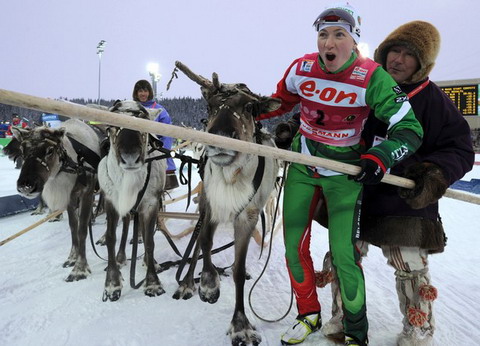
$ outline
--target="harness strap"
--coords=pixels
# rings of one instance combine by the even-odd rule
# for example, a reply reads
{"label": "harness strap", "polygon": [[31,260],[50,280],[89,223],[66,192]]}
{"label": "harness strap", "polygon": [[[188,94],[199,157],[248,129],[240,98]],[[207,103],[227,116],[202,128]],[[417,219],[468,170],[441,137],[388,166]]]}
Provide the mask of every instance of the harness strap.
{"label": "harness strap", "polygon": [[[165,232],[158,228],[157,224],[157,230],[159,230],[165,237],[173,250],[181,259],[176,261],[166,261],[159,264],[160,268],[157,272],[158,273],[165,271],[175,266],[180,265],[184,256],[180,252],[176,246],[174,242],[167,232]],[[224,250],[234,245],[233,241],[229,243],[217,248],[212,250],[210,254],[215,254]],[[185,265],[184,263],[182,269],[179,268],[180,272],[182,272]],[[198,257],[198,259],[203,259],[203,254]],[[185,263],[191,260],[193,258],[188,258]],[[190,253],[186,256],[188,257]]]}
{"label": "harness strap", "polygon": [[[187,185],[188,189],[188,193],[186,211],[190,205],[191,197],[191,181],[192,163],[199,163],[199,160],[194,159],[188,156],[180,154],[174,151],[167,149],[163,147],[163,142],[154,136],[150,136],[149,141],[151,148],[149,152],[159,151],[163,153],[163,155],[147,158],[146,162],[163,159],[169,158],[173,158],[180,159],[182,163],[180,167],[180,183],[183,185]],[[187,164],[188,168],[187,172],[188,178],[183,175],[183,167]]]}
{"label": "harness strap", "polygon": [[101,159],[99,155],[89,148],[75,139],[71,136],[67,134],[67,137],[70,141],[74,149],[78,156],[82,158],[86,162],[96,170],[97,170],[99,163]]}
{"label": "harness strap", "polygon": [[136,289],[140,288],[143,283],[145,279],[141,280],[138,284],[135,284],[135,276],[136,260],[138,244],[138,214],[136,211],[134,214],[133,241],[132,248],[132,254],[130,272],[130,284],[131,288]]}
{"label": "harness strap", "polygon": [[108,261],[108,259],[106,259],[99,255],[99,254],[97,251],[93,237],[92,224],[92,220],[90,219],[88,224],[89,236],[92,247],[96,256],[104,261]]}
{"label": "harness strap", "polygon": [[[263,178],[265,169],[265,157],[263,156],[258,156],[258,163],[256,171],[254,176],[253,183],[254,191],[247,204],[252,200],[254,195],[255,195],[259,188]],[[255,123],[256,127],[256,131],[255,136],[257,144],[261,144],[262,140],[260,131],[261,127],[261,123],[259,122]]]}
{"label": "harness strap", "polygon": [[150,178],[151,168],[151,162],[149,162],[147,166],[147,174],[144,185],[142,189],[139,193],[135,204],[131,211],[134,216],[133,237],[132,252],[130,272],[130,286],[134,289],[138,289],[143,283],[145,279],[141,280],[138,284],[135,284],[135,275],[136,261],[138,242],[138,218],[139,218],[137,209],[145,193]]}
{"label": "harness strap", "polygon": [[[187,156],[181,155],[179,155],[182,163],[181,162],[180,169],[180,183],[183,185],[187,185],[188,189],[187,194],[187,203],[185,211],[186,210],[187,211],[189,207],[191,199],[191,192],[192,170],[192,163],[197,163],[198,165],[200,161]],[[187,164],[187,172],[188,178],[185,178],[185,177],[183,173],[183,169]]]}
{"label": "harness strap", "polygon": [[[60,156],[62,163],[60,170],[61,172],[65,172],[71,174],[78,174],[78,181],[83,185],[87,184],[86,172],[88,171],[92,174],[96,174],[99,162],[100,162],[100,156],[86,146],[79,142],[69,135],[67,133],[67,137],[77,155],[77,162],[74,161],[66,152],[65,148],[61,147]],[[82,164],[85,160],[91,167],[87,167]]]}
{"label": "harness strap", "polygon": [[286,161],[285,164],[282,177],[280,183],[277,177],[277,183],[279,183],[279,190],[276,203],[272,225],[271,231],[271,235],[267,258],[264,266],[260,274],[251,287],[248,295],[248,299],[249,305],[253,314],[258,318],[263,321],[268,322],[276,322],[280,321],[286,317],[289,313],[292,307],[293,303],[293,289],[291,289],[290,296],[290,301],[289,306],[287,310],[284,315],[279,318],[272,320],[267,319],[262,317],[257,313],[252,304],[252,293],[257,284],[265,272],[271,256],[273,240],[273,233],[275,229],[276,217],[278,210],[283,186],[286,179],[286,175],[288,164]]}
{"label": "harness strap", "polygon": [[265,157],[261,156],[258,156],[259,161],[258,162],[257,168],[253,180],[254,192],[252,196],[253,197],[258,190],[262,181],[264,175],[265,167]]}
{"label": "harness strap", "polygon": [[203,224],[205,216],[205,211],[201,211],[200,216],[195,227],[193,233],[192,231],[192,236],[186,249],[182,259],[181,260],[175,277],[178,284],[180,284],[180,278],[183,270],[185,266],[189,259],[189,256],[197,239]]}
{"label": "harness strap", "polygon": [[149,182],[151,170],[151,162],[148,162],[147,167],[147,175],[144,184],[141,191],[138,193],[136,202],[134,206],[132,207],[131,212],[135,214],[139,213],[137,211],[138,206],[143,198],[143,197],[145,193]]}

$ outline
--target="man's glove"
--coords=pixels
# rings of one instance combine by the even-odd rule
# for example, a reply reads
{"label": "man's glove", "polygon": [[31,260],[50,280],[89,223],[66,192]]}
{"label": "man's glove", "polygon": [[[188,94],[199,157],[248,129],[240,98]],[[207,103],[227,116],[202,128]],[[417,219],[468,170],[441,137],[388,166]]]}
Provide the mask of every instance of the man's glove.
{"label": "man's glove", "polygon": [[375,156],[366,154],[361,156],[360,164],[361,170],[353,179],[354,181],[368,185],[372,185],[380,183],[383,177],[386,170],[382,163]]}
{"label": "man's glove", "polygon": [[289,149],[294,137],[298,130],[300,123],[300,113],[296,113],[293,117],[286,122],[280,122],[275,128],[275,135],[274,140],[277,147],[281,149]]}
{"label": "man's glove", "polygon": [[422,163],[417,163],[410,166],[405,170],[404,177],[412,180],[416,183],[413,189],[400,188],[399,193],[400,197],[404,198],[407,204],[413,209],[422,209],[433,203],[437,202],[442,197],[449,185],[440,167],[431,163],[426,162]]}

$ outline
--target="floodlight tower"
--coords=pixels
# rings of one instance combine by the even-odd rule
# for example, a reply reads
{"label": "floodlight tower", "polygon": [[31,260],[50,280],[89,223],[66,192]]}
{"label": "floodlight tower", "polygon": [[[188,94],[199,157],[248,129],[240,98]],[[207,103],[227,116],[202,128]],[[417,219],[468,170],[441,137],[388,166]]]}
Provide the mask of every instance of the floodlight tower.
{"label": "floodlight tower", "polygon": [[99,62],[98,81],[98,93],[97,104],[100,104],[100,95],[101,75],[101,58],[105,48],[106,42],[105,40],[101,40],[98,44],[97,46],[97,50],[96,54],[97,54],[99,58]]}
{"label": "floodlight tower", "polygon": [[152,62],[147,64],[147,70],[151,78],[153,91],[154,93],[154,99],[157,100],[157,84],[161,77],[161,75],[159,72],[159,64],[157,63]]}

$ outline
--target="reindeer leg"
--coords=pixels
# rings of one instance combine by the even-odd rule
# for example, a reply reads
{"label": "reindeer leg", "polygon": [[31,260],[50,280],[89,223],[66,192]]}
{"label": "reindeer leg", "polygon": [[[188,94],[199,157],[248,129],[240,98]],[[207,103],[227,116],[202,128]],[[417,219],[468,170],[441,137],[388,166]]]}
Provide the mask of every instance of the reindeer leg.
{"label": "reindeer leg", "polygon": [[41,197],[40,196],[39,202],[37,208],[29,215],[39,215],[44,214],[45,211],[44,210],[46,206]]}
{"label": "reindeer leg", "polygon": [[244,303],[244,288],[246,273],[246,259],[250,238],[257,222],[258,218],[253,215],[246,215],[246,211],[234,221],[235,243],[235,262],[233,272],[236,296],[235,309],[228,333],[232,341],[232,345],[237,346],[250,344],[257,345],[261,342],[261,336],[256,332],[255,328],[249,321],[245,314]]}
{"label": "reindeer leg", "polygon": [[211,260],[211,251],[213,243],[213,237],[218,224],[213,222],[209,218],[204,221],[206,225],[204,232],[200,236],[199,240],[203,255],[203,266],[200,283],[199,294],[201,300],[212,304],[216,302],[220,295],[220,282],[219,275]]}
{"label": "reindeer leg", "polygon": [[125,266],[127,262],[126,255],[126,250],[125,252],[127,240],[129,227],[130,223],[130,214],[128,214],[122,218],[122,235],[120,244],[118,252],[116,258],[117,264],[121,267]]}
{"label": "reindeer leg", "polygon": [[[138,236],[137,243],[140,244],[141,244],[145,241],[143,240],[144,236],[143,231],[139,231],[141,232],[138,232]],[[134,239],[132,239],[134,238],[130,239],[130,244],[133,244]]]}
{"label": "reindeer leg", "polygon": [[195,269],[198,259],[200,249],[200,245],[197,239],[191,262],[188,270],[184,278],[180,282],[179,286],[176,291],[172,297],[177,300],[181,298],[184,300],[190,299],[193,295],[194,290],[195,292],[194,273]]}
{"label": "reindeer leg", "polygon": [[63,268],[73,267],[77,258],[78,249],[77,226],[78,228],[77,221],[77,216],[75,210],[69,207],[67,208],[68,220],[69,226],[71,234],[71,243],[72,241],[71,249],[69,255],[67,259],[63,264]]}
{"label": "reindeer leg", "polygon": [[115,256],[116,230],[118,222],[119,216],[117,212],[109,200],[105,200],[104,206],[107,216],[107,228],[105,236],[108,254],[108,265],[106,271],[106,276],[104,292],[102,300],[105,301],[109,300],[111,301],[115,301],[119,299],[121,295],[122,286],[122,277]]}
{"label": "reindeer leg", "polygon": [[165,293],[161,283],[156,272],[154,256],[154,235],[156,219],[157,207],[147,211],[148,215],[144,216],[141,214],[138,215],[139,219],[138,225],[143,230],[144,238],[145,258],[146,260],[147,270],[144,289],[145,295],[153,297]]}
{"label": "reindeer leg", "polygon": [[78,194],[78,198],[72,198],[71,207],[75,207],[72,205],[75,204],[77,199],[79,204],[75,206],[77,210],[76,219],[76,233],[78,240],[78,249],[77,258],[75,262],[75,265],[70,274],[65,281],[76,281],[84,279],[91,273],[86,257],[86,240],[88,232],[88,228],[92,213],[93,199],[92,197],[94,189],[94,177],[90,175],[86,187],[79,188]]}
{"label": "reindeer leg", "polygon": [[[180,282],[179,288],[178,288],[173,296],[174,299],[179,299],[181,298],[185,300],[191,298],[195,290],[194,273],[198,259],[203,237],[204,238],[204,234],[211,232],[208,228],[212,226],[210,223],[210,213],[208,209],[205,212],[205,216],[197,222],[202,222],[201,227],[199,231],[198,237],[195,243],[195,247],[191,262],[187,273],[183,279]],[[203,203],[200,209],[200,214],[202,214],[204,209],[204,205]]]}

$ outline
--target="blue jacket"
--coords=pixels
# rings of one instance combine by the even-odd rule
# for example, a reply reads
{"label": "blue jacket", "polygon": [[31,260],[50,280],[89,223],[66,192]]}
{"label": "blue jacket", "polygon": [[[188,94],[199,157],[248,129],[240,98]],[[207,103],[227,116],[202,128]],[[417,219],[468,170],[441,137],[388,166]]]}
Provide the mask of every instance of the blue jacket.
{"label": "blue jacket", "polygon": [[[145,108],[160,109],[160,112],[155,119],[155,121],[166,124],[172,124],[171,119],[167,111],[164,107],[153,100],[149,100],[151,101],[141,102],[141,103]],[[156,137],[163,142],[163,147],[167,149],[171,149],[173,142],[173,138],[159,135]],[[176,170],[176,166],[172,158],[167,158],[167,171]]]}

